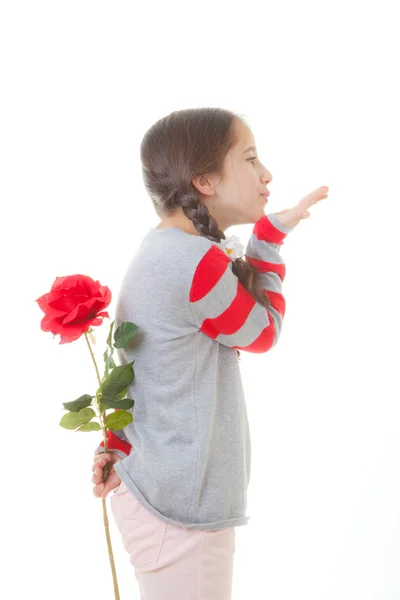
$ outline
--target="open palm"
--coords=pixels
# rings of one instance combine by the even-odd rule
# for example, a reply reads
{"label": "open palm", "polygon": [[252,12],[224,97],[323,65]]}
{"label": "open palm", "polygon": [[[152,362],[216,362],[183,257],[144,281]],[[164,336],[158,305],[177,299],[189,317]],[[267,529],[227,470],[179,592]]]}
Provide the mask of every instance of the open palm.
{"label": "open palm", "polygon": [[308,210],[309,208],[321,200],[328,197],[329,186],[321,186],[308,194],[304,197],[292,208],[277,212],[276,215],[280,223],[287,227],[294,227],[303,219],[305,219],[311,216]]}

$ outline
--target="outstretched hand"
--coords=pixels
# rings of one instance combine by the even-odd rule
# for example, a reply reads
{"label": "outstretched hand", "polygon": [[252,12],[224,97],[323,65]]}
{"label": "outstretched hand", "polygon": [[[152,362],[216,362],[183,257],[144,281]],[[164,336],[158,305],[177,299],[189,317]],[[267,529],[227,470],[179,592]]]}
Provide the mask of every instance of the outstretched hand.
{"label": "outstretched hand", "polygon": [[302,220],[312,216],[308,210],[309,208],[321,200],[328,197],[329,186],[321,186],[310,193],[303,198],[292,208],[275,213],[280,223],[284,226],[294,228]]}

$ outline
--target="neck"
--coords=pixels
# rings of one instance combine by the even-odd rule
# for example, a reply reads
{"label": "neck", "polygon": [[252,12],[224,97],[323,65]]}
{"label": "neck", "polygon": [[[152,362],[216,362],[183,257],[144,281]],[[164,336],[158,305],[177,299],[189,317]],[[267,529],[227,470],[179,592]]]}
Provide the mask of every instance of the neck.
{"label": "neck", "polygon": [[[176,227],[190,234],[200,236],[200,232],[196,229],[193,223],[184,213],[181,207],[176,210],[174,215],[162,218],[158,225],[157,224],[156,229],[160,229],[172,227]],[[219,227],[224,231],[227,227]]]}

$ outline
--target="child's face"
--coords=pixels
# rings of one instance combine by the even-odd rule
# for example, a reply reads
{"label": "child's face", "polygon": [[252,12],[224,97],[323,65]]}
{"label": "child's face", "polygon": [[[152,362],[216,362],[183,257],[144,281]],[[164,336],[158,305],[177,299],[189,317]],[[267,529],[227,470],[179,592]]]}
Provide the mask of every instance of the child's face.
{"label": "child's face", "polygon": [[[254,223],[265,214],[265,197],[260,194],[266,190],[266,186],[272,179],[272,175],[261,162],[256,151],[252,150],[244,152],[250,146],[257,147],[252,132],[246,124],[239,120],[235,120],[234,127],[238,137],[237,143],[230,151],[225,159],[222,177],[217,175],[206,176],[200,180],[207,183],[199,189],[203,195],[202,199],[222,230],[237,224]],[[255,160],[249,160],[255,156]]]}

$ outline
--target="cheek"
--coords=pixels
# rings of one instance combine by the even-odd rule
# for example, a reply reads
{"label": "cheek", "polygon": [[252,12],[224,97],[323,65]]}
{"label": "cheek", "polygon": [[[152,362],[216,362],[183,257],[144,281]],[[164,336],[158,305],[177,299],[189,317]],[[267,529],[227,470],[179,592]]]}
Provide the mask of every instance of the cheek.
{"label": "cheek", "polygon": [[253,188],[257,185],[258,178],[258,174],[255,166],[250,166],[245,172],[243,175],[243,179],[248,189]]}
{"label": "cheek", "polygon": [[257,183],[256,171],[249,167],[249,168],[242,170],[238,175],[237,180],[243,197],[248,195],[253,190]]}
{"label": "cheek", "polygon": [[225,209],[233,208],[234,209],[240,207],[246,210],[252,205],[254,205],[254,200],[259,188],[257,181],[256,171],[253,172],[250,168],[243,167],[245,168],[236,171],[225,183],[219,190],[222,194],[221,201]]}
{"label": "cheek", "polygon": [[245,178],[243,179],[243,183],[242,190],[243,188],[243,193],[249,202],[254,202],[254,198],[257,197],[261,187],[259,181],[257,173],[255,169],[252,171],[247,173]]}

